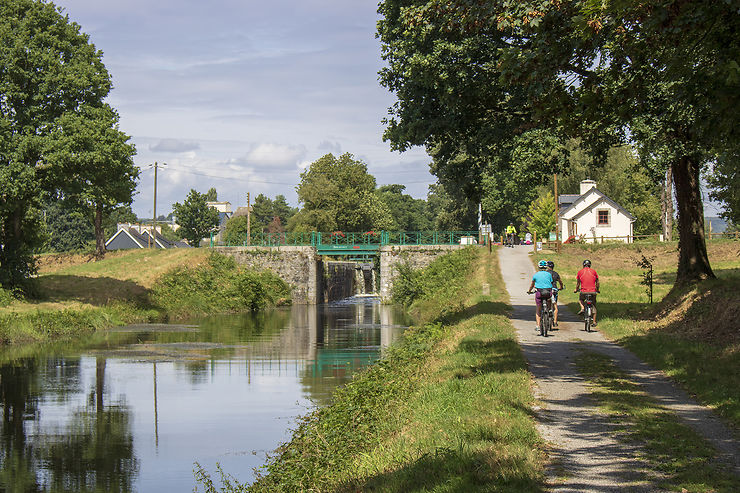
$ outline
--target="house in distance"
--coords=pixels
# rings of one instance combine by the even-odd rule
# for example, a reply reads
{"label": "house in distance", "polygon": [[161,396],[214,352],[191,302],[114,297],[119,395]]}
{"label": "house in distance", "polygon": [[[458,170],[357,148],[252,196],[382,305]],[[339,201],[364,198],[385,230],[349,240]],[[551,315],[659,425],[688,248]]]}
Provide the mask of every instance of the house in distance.
{"label": "house in distance", "polygon": [[580,183],[580,194],[563,194],[558,196],[560,229],[565,241],[581,240],[590,243],[597,242],[602,240],[623,241],[629,243],[633,242],[635,218],[625,209],[598,189],[594,180],[585,180]]}

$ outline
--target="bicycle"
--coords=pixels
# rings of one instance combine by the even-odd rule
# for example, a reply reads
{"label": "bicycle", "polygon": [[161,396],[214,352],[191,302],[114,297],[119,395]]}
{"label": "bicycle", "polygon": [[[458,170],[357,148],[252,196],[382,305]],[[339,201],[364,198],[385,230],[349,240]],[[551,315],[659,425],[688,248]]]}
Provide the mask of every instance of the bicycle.
{"label": "bicycle", "polygon": [[584,324],[586,332],[591,332],[591,328],[593,324],[593,314],[594,306],[593,295],[596,293],[585,293],[583,302],[584,306]]}
{"label": "bicycle", "polygon": [[[539,335],[547,337],[548,333],[552,327],[553,321],[553,313],[552,308],[551,297],[543,301],[543,305],[540,316]],[[544,306],[545,302],[547,303],[547,307]],[[528,293],[533,295],[534,293]]]}

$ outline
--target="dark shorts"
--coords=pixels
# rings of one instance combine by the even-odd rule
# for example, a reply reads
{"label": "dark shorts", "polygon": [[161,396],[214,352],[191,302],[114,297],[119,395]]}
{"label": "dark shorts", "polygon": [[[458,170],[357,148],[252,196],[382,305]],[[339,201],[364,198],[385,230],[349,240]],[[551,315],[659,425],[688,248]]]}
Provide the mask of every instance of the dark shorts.
{"label": "dark shorts", "polygon": [[535,295],[535,299],[537,307],[542,306],[544,300],[550,299],[552,295],[552,290],[548,289],[537,289]]}
{"label": "dark shorts", "polygon": [[593,292],[581,292],[579,298],[581,302],[585,301],[587,297],[591,297],[592,301],[594,304],[596,303],[597,293]]}
{"label": "dark shorts", "polygon": [[558,299],[558,291],[560,291],[556,288],[553,288],[552,291],[552,297],[554,302],[557,303]]}

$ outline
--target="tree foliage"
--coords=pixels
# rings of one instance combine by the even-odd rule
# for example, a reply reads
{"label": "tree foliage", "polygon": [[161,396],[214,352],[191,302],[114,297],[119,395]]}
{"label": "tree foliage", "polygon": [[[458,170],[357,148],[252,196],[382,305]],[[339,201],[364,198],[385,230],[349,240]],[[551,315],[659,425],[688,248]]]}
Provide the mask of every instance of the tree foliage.
{"label": "tree foliage", "polygon": [[427,211],[426,202],[422,199],[416,199],[409,195],[403,193],[406,187],[399,184],[383,185],[378,188],[377,192],[380,199],[388,208],[392,217],[393,222],[389,229],[401,231],[425,231],[433,229],[433,223],[428,216]]}
{"label": "tree foliage", "polygon": [[[579,137],[601,163],[613,143],[632,140],[651,164],[671,165],[679,209],[680,250],[677,282],[687,282],[713,276],[706,254],[699,176],[702,165],[718,153],[737,145],[737,115],[740,79],[737,1],[648,0],[643,2],[512,0],[384,0],[378,8],[383,19],[377,24],[386,66],[380,73],[381,82],[399,98],[390,111],[385,137],[393,148],[402,150],[414,145],[424,145],[435,154],[438,171],[474,179],[466,194],[480,187],[476,179],[488,163],[499,172],[517,166],[506,151],[510,143],[533,128],[570,137]],[[454,160],[461,155],[471,156],[463,166],[456,166]]]}
{"label": "tree foliage", "polygon": [[720,202],[724,205],[724,209],[721,214],[723,218],[734,224],[740,224],[740,155],[731,153],[727,153],[720,156],[707,175],[707,182],[711,188],[709,194],[712,199]]}
{"label": "tree foliage", "polygon": [[214,208],[207,205],[206,194],[202,194],[193,189],[191,189],[186,199],[182,204],[178,203],[173,204],[173,211],[177,218],[177,221],[180,226],[179,233],[181,233],[183,238],[187,239],[190,245],[194,247],[199,246],[201,240],[206,237],[218,227],[220,219],[218,211]]}
{"label": "tree foliage", "polygon": [[130,138],[118,129],[118,116],[114,110],[107,105],[81,107],[75,112],[66,113],[59,118],[57,127],[51,132],[44,149],[44,155],[50,162],[61,163],[54,169],[59,175],[58,186],[66,191],[67,196],[75,200],[87,210],[94,227],[97,254],[103,256],[105,249],[105,240],[104,217],[112,213],[115,208],[131,204],[140,171],[134,164],[135,147],[128,142]]}
{"label": "tree foliage", "polygon": [[7,0],[0,3],[0,283],[4,286],[24,284],[34,270],[32,251],[42,242],[40,204],[44,197],[76,187],[85,173],[48,150],[60,139],[74,139],[77,134],[67,135],[63,129],[73,120],[86,114],[109,111],[103,102],[111,88],[110,77],[102,62],[102,55],[75,23],[71,22],[54,4],[33,0]]}
{"label": "tree foliage", "polygon": [[555,202],[553,193],[548,192],[534,200],[529,206],[526,218],[527,230],[531,233],[537,233],[537,238],[547,238],[549,233],[555,230]]}
{"label": "tree foliage", "polygon": [[348,152],[338,157],[327,154],[311,164],[301,175],[301,181],[297,187],[298,197],[303,207],[289,222],[289,229],[296,231],[363,231],[389,229],[393,223],[393,219],[387,206],[375,193],[376,182],[374,177],[367,172],[367,166],[364,162],[357,160]]}

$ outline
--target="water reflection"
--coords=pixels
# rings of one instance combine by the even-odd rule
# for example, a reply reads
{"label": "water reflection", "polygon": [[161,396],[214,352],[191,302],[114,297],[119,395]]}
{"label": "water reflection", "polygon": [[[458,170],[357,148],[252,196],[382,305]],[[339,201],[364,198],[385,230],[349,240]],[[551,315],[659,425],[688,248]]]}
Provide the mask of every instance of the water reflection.
{"label": "water reflection", "polygon": [[398,337],[407,321],[401,310],[362,299],[320,306],[299,306],[252,315],[214,317],[179,326],[146,325],[129,327],[97,335],[80,345],[56,348],[17,358],[12,353],[0,354],[0,402],[3,418],[0,434],[0,491],[17,492],[45,491],[108,492],[193,490],[192,464],[195,460],[212,472],[217,462],[241,481],[249,481],[269,450],[288,437],[291,422],[314,403],[327,403],[334,388],[350,379],[353,372],[378,358],[382,349]]}

